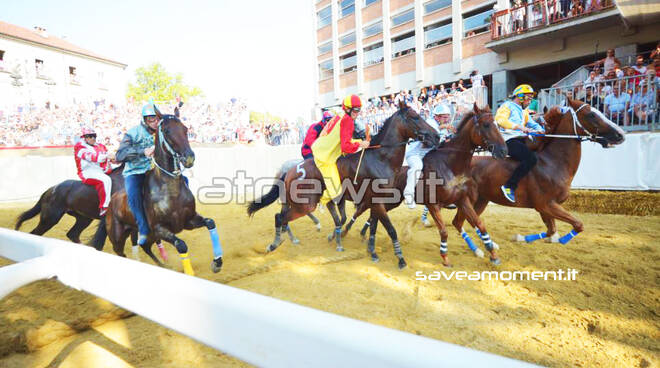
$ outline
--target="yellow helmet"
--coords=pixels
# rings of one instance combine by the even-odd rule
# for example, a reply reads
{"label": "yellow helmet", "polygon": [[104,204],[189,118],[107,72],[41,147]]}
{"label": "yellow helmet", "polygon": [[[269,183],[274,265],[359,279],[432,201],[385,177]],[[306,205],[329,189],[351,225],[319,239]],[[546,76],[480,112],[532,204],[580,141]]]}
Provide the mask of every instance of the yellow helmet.
{"label": "yellow helmet", "polygon": [[512,94],[514,96],[522,95],[527,94],[533,94],[535,93],[532,87],[528,84],[521,84],[515,88]]}

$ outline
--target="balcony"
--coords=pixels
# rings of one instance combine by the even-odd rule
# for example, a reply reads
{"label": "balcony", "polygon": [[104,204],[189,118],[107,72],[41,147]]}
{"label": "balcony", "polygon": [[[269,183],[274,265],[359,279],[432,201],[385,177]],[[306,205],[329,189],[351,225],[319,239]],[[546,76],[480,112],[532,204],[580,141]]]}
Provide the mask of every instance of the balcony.
{"label": "balcony", "polygon": [[576,34],[587,33],[599,29],[609,27],[615,24],[620,24],[620,12],[615,6],[612,0],[603,0],[604,5],[599,8],[582,9],[574,8],[563,11],[559,0],[538,0],[533,3],[498,11],[493,14],[491,21],[491,41],[485,46],[497,53],[512,48],[521,48],[558,38],[571,36]]}

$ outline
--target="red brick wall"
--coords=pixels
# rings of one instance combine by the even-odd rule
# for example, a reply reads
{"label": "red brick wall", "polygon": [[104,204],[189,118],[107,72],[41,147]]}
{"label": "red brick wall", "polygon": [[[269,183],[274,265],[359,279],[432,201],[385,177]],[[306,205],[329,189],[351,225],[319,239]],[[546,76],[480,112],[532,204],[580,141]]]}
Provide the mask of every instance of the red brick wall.
{"label": "red brick wall", "polygon": [[319,94],[323,94],[328,93],[333,91],[334,86],[333,82],[333,78],[329,78],[318,83],[319,87]]}
{"label": "red brick wall", "polygon": [[344,88],[356,85],[357,83],[357,72],[356,70],[351,72],[343,74],[340,75],[340,88]]}
{"label": "red brick wall", "polygon": [[380,18],[382,15],[382,1],[378,1],[371,4],[367,7],[362,9],[362,23],[365,24],[373,20]]}
{"label": "red brick wall", "polygon": [[338,34],[340,35],[346,32],[355,28],[355,16],[356,15],[352,14],[351,15],[339,19],[338,22]]}
{"label": "red brick wall", "polygon": [[462,58],[468,58],[474,56],[483,54],[491,51],[485,47],[485,43],[490,41],[491,37],[490,31],[463,39],[462,50]]}
{"label": "red brick wall", "polygon": [[367,82],[375,80],[382,79],[384,76],[384,66],[383,62],[378,64],[372,65],[368,67],[364,68],[364,81]]}
{"label": "red brick wall", "polygon": [[440,64],[447,63],[452,61],[452,45],[453,44],[449,43],[432,48],[424,51],[424,63],[425,67],[431,67]]}
{"label": "red brick wall", "polygon": [[392,61],[392,77],[397,75],[402,74],[416,70],[416,65],[415,54],[410,54],[405,56],[397,58]]}

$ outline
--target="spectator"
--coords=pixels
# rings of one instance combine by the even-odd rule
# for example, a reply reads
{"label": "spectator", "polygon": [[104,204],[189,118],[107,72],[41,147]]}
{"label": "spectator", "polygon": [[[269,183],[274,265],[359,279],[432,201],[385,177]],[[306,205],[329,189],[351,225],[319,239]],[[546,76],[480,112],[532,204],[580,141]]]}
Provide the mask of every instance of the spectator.
{"label": "spectator", "polygon": [[438,92],[438,91],[435,86],[436,85],[431,85],[429,90],[428,91],[428,98],[433,99],[435,98]]}
{"label": "spectator", "polygon": [[585,86],[585,95],[582,101],[586,103],[599,110],[601,110],[602,106],[602,102],[599,96],[595,95],[594,96],[593,90],[594,92],[594,86],[590,85],[589,86]]}
{"label": "spectator", "polygon": [[638,55],[636,59],[636,64],[631,68],[634,69],[639,75],[643,75],[646,74],[647,68],[645,64],[644,66],[644,58],[642,55]]}
{"label": "spectator", "polygon": [[621,91],[622,85],[617,83],[613,87],[612,92],[605,98],[604,102],[605,112],[611,119],[619,124],[623,123],[624,126],[628,124],[627,116],[626,112],[628,111],[631,98],[627,93]]}
{"label": "spectator", "polygon": [[461,91],[462,93],[462,91],[466,91],[467,89],[463,84],[463,83],[462,79],[459,79],[457,87],[457,89]]}
{"label": "spectator", "polygon": [[658,68],[660,68],[660,42],[659,42],[655,49],[650,55],[650,60],[652,60],[652,63],[654,67],[657,71]]}
{"label": "spectator", "polygon": [[637,87],[637,93],[634,94],[631,102],[632,108],[629,110],[638,124],[644,124],[648,122],[648,117],[654,113],[653,109],[655,97],[652,91],[650,91],[646,82],[647,81],[642,81]]}
{"label": "spectator", "polygon": [[485,86],[482,75],[477,72],[479,71],[475,69],[470,75],[471,85],[473,87],[478,87]]}
{"label": "spectator", "polygon": [[620,61],[614,56],[615,52],[614,49],[608,49],[606,53],[606,57],[602,59],[587,65],[590,66],[597,66],[604,65],[604,70],[603,74],[608,75],[610,71],[614,71],[617,64],[622,65]]}

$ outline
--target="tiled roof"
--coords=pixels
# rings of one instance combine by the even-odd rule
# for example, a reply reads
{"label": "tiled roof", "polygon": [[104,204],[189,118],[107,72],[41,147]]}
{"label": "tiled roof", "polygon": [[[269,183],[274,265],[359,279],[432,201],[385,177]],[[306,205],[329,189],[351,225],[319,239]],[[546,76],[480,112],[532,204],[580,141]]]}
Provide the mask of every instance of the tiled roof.
{"label": "tiled roof", "polygon": [[47,37],[41,35],[38,31],[28,29],[1,21],[0,22],[0,35],[6,35],[11,37],[36,43],[43,45],[52,47],[66,51],[75,53],[121,65],[125,67],[125,64],[94,53],[72,44],[67,41],[49,34]]}

